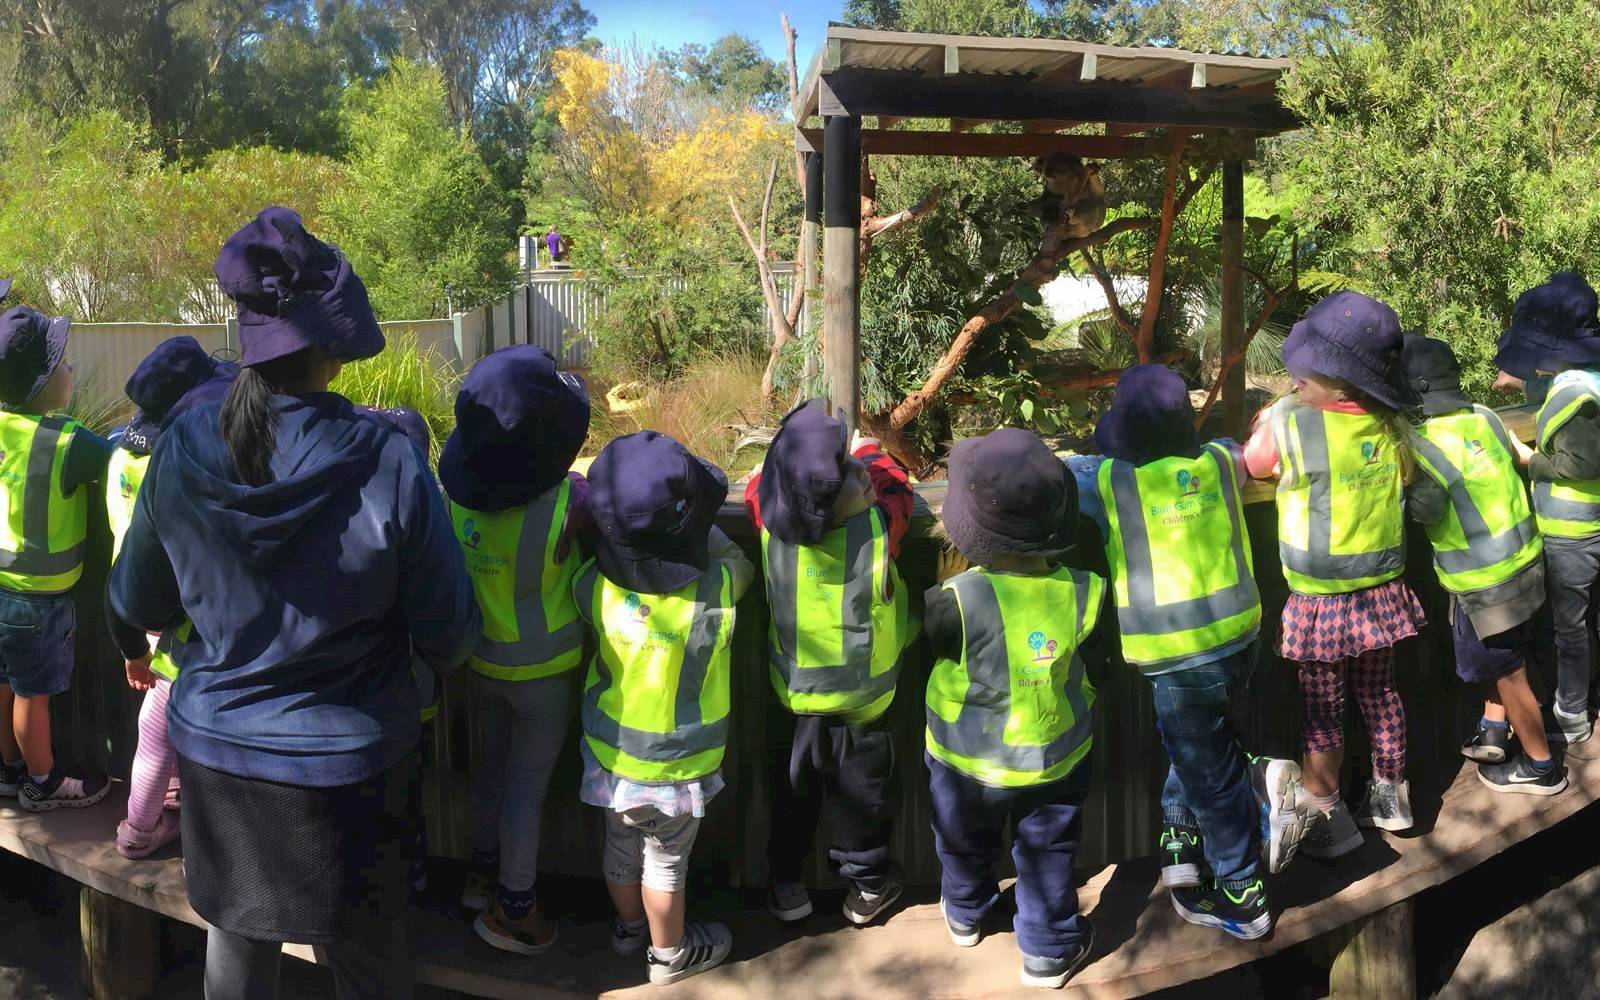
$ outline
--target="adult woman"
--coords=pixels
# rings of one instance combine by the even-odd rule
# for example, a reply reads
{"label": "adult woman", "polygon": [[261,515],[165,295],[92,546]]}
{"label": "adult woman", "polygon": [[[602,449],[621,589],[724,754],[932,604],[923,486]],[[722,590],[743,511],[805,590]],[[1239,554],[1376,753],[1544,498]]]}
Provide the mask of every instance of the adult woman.
{"label": "adult woman", "polygon": [[108,593],[119,644],[130,659],[142,655],[145,632],[165,630],[186,616],[193,624],[169,704],[169,726],[185,791],[182,825],[189,896],[196,911],[210,923],[205,989],[210,1000],[275,997],[280,941],[322,945],[341,997],[410,997],[411,975],[403,939],[409,775],[415,767],[420,707],[410,668],[412,651],[439,672],[462,663],[480,629],[479,611],[434,480],[411,443],[327,389],[343,362],[374,356],[385,346],[360,280],[337,250],[311,237],[291,210],[270,207],[227,241],[214,267],[221,287],[238,303],[243,369],[225,399],[185,413],[164,430],[149,467]]}

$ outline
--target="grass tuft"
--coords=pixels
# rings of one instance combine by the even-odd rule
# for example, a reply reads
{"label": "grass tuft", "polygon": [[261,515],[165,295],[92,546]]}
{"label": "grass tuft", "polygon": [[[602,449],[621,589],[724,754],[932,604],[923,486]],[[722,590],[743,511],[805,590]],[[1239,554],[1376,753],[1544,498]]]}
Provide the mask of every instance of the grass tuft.
{"label": "grass tuft", "polygon": [[331,388],[359,405],[377,408],[407,407],[418,411],[427,422],[432,439],[429,455],[430,461],[436,461],[442,444],[454,427],[454,400],[463,376],[437,350],[421,348],[414,334],[407,333],[391,341],[387,349],[373,358],[347,364]]}

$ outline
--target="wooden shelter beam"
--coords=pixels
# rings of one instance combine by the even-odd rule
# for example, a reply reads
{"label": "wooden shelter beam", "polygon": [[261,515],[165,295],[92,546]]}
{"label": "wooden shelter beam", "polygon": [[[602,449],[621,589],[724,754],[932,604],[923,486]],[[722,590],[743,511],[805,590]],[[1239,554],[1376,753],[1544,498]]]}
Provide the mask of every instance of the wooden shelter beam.
{"label": "wooden shelter beam", "polygon": [[[1244,166],[1241,159],[1229,158],[1223,161],[1221,172],[1222,202],[1220,243],[1221,257],[1220,349],[1219,359],[1242,357],[1246,348],[1242,273],[1244,202],[1243,188]],[[1225,434],[1244,440],[1246,415],[1245,384],[1246,365],[1242,360],[1221,372],[1221,391],[1222,421]]]}
{"label": "wooden shelter beam", "polygon": [[846,67],[823,76],[819,105],[822,115],[889,115],[923,117],[1024,120],[1063,119],[1241,129],[1262,132],[1278,132],[1298,128],[1298,120],[1271,95],[1255,95],[1216,89],[1165,90],[1105,82],[1055,83],[1013,76],[965,74],[948,77],[932,77],[913,72],[889,70],[863,70]]}
{"label": "wooden shelter beam", "polygon": [[859,254],[861,174],[861,123],[859,117],[829,116],[824,118],[823,171],[823,282],[824,358],[830,410],[852,430],[857,426],[859,409]]}
{"label": "wooden shelter beam", "polygon": [[[1091,159],[1147,158],[1165,156],[1171,144],[1165,137],[1111,137],[1098,135],[1039,133],[955,133],[935,131],[893,131],[863,129],[860,134],[862,150],[867,155],[907,156],[1031,157],[1060,152]],[[800,133],[808,148],[820,150],[827,145],[823,129],[803,129]]]}

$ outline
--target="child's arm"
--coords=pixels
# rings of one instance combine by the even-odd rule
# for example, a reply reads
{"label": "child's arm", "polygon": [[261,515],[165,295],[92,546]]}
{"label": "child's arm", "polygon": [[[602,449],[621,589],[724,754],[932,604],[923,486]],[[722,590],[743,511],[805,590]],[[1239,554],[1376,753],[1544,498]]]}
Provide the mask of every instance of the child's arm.
{"label": "child's arm", "polygon": [[758,487],[761,474],[760,470],[755,470],[751,475],[745,489],[744,498],[747,514],[758,537],[763,529],[763,522],[760,513]]}
{"label": "child's arm", "polygon": [[1268,417],[1272,407],[1259,411],[1255,418],[1254,428],[1244,448],[1243,454],[1246,471],[1252,478],[1267,479],[1277,474],[1278,460],[1277,446],[1271,420]]}
{"label": "child's arm", "polygon": [[735,602],[741,599],[748,590],[755,577],[755,566],[738,544],[734,542],[719,528],[713,526],[710,530],[708,544],[708,553],[711,559],[723,563],[729,571],[731,579],[732,595]]}
{"label": "child's arm", "polygon": [[74,433],[63,462],[62,477],[63,496],[70,496],[80,487],[103,481],[107,467],[115,446],[112,440],[104,438],[81,426]]}
{"label": "child's arm", "polygon": [[884,513],[887,529],[890,558],[898,558],[901,543],[910,523],[915,500],[908,473],[899,463],[881,451],[877,440],[861,437],[858,433],[852,454],[865,464],[877,497],[876,506]]}
{"label": "child's arm", "polygon": [[1535,454],[1529,464],[1530,476],[1537,480],[1547,481],[1600,479],[1600,414],[1593,409],[1587,409],[1572,417],[1551,436],[1547,450]]}

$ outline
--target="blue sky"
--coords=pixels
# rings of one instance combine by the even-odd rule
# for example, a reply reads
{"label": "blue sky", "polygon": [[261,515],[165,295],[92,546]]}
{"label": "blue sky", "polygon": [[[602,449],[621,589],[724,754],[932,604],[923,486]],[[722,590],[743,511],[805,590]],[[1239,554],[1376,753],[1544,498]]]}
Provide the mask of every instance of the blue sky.
{"label": "blue sky", "polygon": [[800,72],[803,76],[830,20],[839,20],[844,0],[583,0],[583,5],[597,18],[593,34],[608,44],[623,42],[635,37],[644,43],[671,49],[690,42],[707,43],[727,33],[739,33],[753,38],[773,59],[784,59],[784,42],[779,21],[779,12],[786,12],[798,34],[797,55]]}

